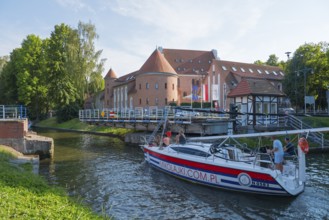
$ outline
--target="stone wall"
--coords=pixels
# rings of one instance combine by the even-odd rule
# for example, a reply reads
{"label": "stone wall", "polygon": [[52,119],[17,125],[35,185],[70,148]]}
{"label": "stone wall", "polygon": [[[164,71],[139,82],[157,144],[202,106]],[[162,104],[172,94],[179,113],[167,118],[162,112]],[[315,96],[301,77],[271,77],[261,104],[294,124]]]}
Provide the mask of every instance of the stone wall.
{"label": "stone wall", "polygon": [[8,119],[10,120],[0,120],[0,139],[3,138],[22,138],[27,134],[28,128],[28,121],[27,119],[21,120],[14,120]]}
{"label": "stone wall", "polygon": [[40,156],[40,159],[53,157],[54,148],[53,139],[51,138],[40,136],[32,132],[28,132],[28,122],[27,118],[22,120],[0,120],[0,144],[4,145],[9,146],[20,152],[24,154],[36,154]]}

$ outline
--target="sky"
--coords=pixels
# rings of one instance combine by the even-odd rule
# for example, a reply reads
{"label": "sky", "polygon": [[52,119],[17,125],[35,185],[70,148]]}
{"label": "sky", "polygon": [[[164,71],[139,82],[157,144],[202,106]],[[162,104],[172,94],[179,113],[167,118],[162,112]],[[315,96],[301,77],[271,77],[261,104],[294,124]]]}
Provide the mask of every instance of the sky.
{"label": "sky", "polygon": [[300,46],[306,43],[318,43],[324,41],[329,42],[329,0],[323,0],[167,0],[0,0],[0,56],[9,55],[15,48],[20,47],[23,40],[30,34],[34,34],[43,39],[50,37],[55,25],[63,23],[77,29],[79,21],[86,23],[90,22],[95,25],[99,37],[95,42],[96,50],[102,50],[102,60],[106,58],[104,76],[111,67],[119,77],[139,69],[156,48],[160,46],[169,49],[181,49],[209,51],[213,49],[217,50],[219,59],[239,62],[252,63],[257,60],[266,61],[271,54],[275,54],[281,60],[287,60],[286,52],[293,52]]}

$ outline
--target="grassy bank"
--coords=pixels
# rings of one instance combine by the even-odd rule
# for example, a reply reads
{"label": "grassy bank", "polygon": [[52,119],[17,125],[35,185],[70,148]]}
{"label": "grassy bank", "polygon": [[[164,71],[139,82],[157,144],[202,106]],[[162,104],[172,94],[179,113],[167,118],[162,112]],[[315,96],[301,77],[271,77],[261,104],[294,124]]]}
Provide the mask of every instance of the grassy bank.
{"label": "grassy bank", "polygon": [[329,117],[303,117],[302,120],[304,122],[312,127],[316,128],[319,127],[329,127]]}
{"label": "grassy bank", "polygon": [[81,131],[97,132],[101,133],[105,133],[118,136],[123,137],[128,133],[133,132],[133,130],[132,129],[118,128],[102,125],[92,125],[82,122],[78,119],[73,119],[69,121],[62,123],[58,123],[55,117],[41,121],[35,125],[38,127],[49,127],[54,128],[69,129]]}
{"label": "grassy bank", "polygon": [[110,219],[106,217],[98,216],[80,202],[74,200],[66,195],[64,189],[49,186],[43,178],[31,172],[31,166],[24,164],[19,166],[15,166],[10,163],[9,160],[18,156],[17,153],[5,147],[0,145],[0,215],[1,219]]}

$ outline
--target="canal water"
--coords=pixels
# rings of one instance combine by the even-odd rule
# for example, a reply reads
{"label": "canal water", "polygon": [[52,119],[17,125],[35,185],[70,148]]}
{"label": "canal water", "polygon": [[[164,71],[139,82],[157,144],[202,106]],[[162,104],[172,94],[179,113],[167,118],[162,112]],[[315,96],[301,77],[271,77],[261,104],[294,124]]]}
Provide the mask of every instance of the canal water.
{"label": "canal water", "polygon": [[225,219],[329,219],[329,154],[307,154],[307,184],[304,192],[295,198],[262,196],[226,191],[216,190],[180,180],[151,168],[145,163],[141,149],[135,145],[129,145],[117,138],[84,134],[53,131],[39,131],[38,134],[54,138],[55,148],[54,159],[41,161],[40,174],[46,177],[50,183],[58,185],[67,189],[69,195],[78,197],[92,208],[96,213],[109,215],[117,219]]}

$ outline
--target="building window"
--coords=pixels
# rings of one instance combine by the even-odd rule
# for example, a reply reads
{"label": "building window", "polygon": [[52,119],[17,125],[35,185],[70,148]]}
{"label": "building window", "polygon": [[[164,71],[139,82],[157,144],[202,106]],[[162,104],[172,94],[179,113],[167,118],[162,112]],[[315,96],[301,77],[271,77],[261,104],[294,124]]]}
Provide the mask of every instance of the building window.
{"label": "building window", "polygon": [[149,83],[146,83],[146,89],[149,89]]}
{"label": "building window", "polygon": [[158,89],[158,83],[155,83],[155,89]]}
{"label": "building window", "polygon": [[146,104],[149,105],[149,98],[146,98]]}
{"label": "building window", "polygon": [[172,90],[176,89],[175,88],[174,84],[172,84]]}
{"label": "building window", "polygon": [[141,84],[139,84],[139,88],[141,91]]}
{"label": "building window", "polygon": [[187,92],[183,92],[183,97],[186,97],[187,96]]}
{"label": "building window", "polygon": [[142,103],[142,99],[140,97],[139,102],[140,106]]}
{"label": "building window", "polygon": [[165,105],[169,104],[168,103],[168,101],[166,97],[165,99]]}
{"label": "building window", "polygon": [[271,114],[277,114],[277,103],[271,103]]}
{"label": "building window", "polygon": [[165,83],[165,89],[167,89],[167,83]]}
{"label": "building window", "polygon": [[256,113],[262,113],[262,107],[261,102],[256,102]]}
{"label": "building window", "polygon": [[159,102],[158,98],[155,98],[155,105],[158,105],[159,103]]}

